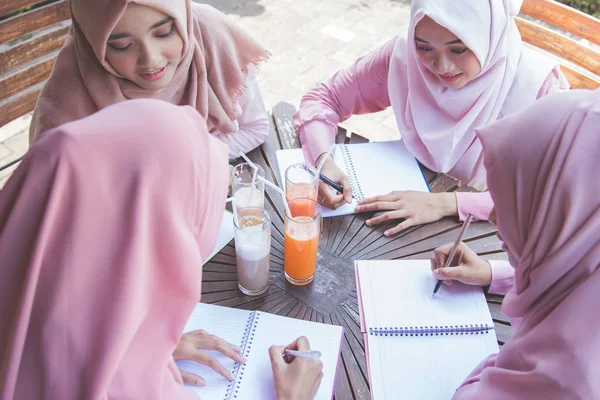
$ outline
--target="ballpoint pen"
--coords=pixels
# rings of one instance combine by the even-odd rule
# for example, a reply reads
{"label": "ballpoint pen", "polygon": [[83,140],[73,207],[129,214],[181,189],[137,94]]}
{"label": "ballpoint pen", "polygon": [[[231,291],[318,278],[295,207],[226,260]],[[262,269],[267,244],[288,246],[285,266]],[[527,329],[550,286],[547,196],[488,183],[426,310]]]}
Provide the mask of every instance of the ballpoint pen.
{"label": "ballpoint pen", "polygon": [[[468,214],[465,220],[457,238],[452,247],[444,264],[444,268],[450,267],[453,259],[464,236],[473,217],[471,214]],[[433,293],[434,297],[441,286],[443,280],[438,280],[435,287]],[[460,260],[459,263],[460,265]]]}
{"label": "ballpoint pen", "polygon": [[312,350],[304,352],[305,351],[299,351],[288,349],[286,349],[283,354],[284,357],[289,356],[293,357],[297,357],[311,359],[319,359],[321,356],[321,352],[316,350]]}

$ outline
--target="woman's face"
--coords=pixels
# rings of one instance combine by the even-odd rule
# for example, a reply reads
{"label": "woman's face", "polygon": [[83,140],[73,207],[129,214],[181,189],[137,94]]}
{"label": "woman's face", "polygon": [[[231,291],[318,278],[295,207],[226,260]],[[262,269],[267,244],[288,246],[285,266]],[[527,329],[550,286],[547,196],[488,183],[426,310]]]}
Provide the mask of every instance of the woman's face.
{"label": "woman's face", "polygon": [[157,91],[166,87],[170,82],[181,59],[183,51],[183,39],[178,31],[172,18],[152,8],[133,3],[129,3],[123,15],[111,33],[107,43],[106,60],[116,71],[121,76],[148,91]]}
{"label": "woman's face", "polygon": [[481,66],[475,54],[467,47],[463,43],[459,38],[450,31],[437,23],[427,16],[424,16],[417,24],[415,28],[415,44],[419,62],[435,75],[444,86],[456,89],[464,86],[481,72]]}

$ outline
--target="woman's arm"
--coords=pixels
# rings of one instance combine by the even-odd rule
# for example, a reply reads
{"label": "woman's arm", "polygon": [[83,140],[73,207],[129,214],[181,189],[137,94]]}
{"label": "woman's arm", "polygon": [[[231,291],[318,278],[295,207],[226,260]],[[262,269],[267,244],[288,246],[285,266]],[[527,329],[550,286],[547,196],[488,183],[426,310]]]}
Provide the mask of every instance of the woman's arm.
{"label": "woman's arm", "polygon": [[390,58],[397,38],[393,38],[381,47],[355,61],[352,65],[337,72],[324,83],[320,83],[303,97],[298,111],[295,115],[294,119],[304,151],[306,160],[314,164],[319,155],[328,151],[335,140],[338,123],[347,119],[354,114],[361,114],[382,111],[391,105],[388,92],[388,77]]}
{"label": "woman's arm", "polygon": [[468,213],[474,216],[474,220],[488,220],[490,213],[494,206],[492,199],[489,192],[455,192],[459,219],[464,222]]}

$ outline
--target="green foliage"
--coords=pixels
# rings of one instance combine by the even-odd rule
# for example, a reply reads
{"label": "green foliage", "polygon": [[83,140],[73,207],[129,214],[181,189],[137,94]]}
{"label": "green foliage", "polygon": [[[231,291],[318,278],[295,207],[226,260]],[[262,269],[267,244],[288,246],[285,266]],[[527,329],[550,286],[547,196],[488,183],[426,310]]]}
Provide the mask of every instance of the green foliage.
{"label": "green foliage", "polygon": [[600,18],[600,0],[557,0],[560,2],[567,5],[577,9],[581,11],[596,17],[596,18]]}

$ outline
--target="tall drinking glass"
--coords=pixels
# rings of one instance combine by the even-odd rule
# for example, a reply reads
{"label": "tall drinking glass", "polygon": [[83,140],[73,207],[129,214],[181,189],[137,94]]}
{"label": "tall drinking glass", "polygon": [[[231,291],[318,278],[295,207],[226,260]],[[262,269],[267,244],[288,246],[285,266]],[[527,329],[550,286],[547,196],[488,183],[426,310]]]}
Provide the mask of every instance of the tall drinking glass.
{"label": "tall drinking glass", "polygon": [[271,222],[269,214],[264,209],[253,207],[243,208],[238,211],[238,221],[234,220],[235,232],[235,241],[238,287],[245,295],[256,296],[262,294],[268,289],[269,279],[270,274],[269,271],[271,240]]}
{"label": "tall drinking glass", "polygon": [[[251,207],[264,208],[264,182],[257,178],[253,185],[252,183],[254,170],[248,163],[242,163],[235,166],[232,171],[232,195],[236,200],[236,204],[238,211],[247,207]],[[264,178],[265,174],[263,169],[257,164],[258,171],[256,175]]]}
{"label": "tall drinking glass", "polygon": [[294,285],[301,286],[307,285],[313,281],[316,269],[318,246],[320,234],[321,222],[321,206],[312,199],[306,198],[299,198],[288,202],[288,204],[291,215],[286,211],[284,223],[284,268],[286,280]]}
{"label": "tall drinking glass", "polygon": [[286,199],[289,203],[292,200],[299,198],[308,198],[317,201],[319,180],[316,168],[306,163],[298,163],[290,166],[286,169],[285,176]]}

